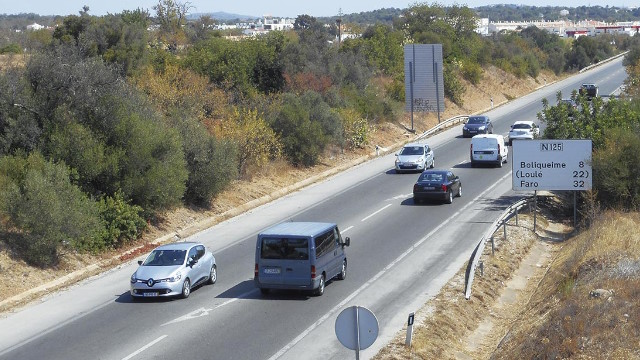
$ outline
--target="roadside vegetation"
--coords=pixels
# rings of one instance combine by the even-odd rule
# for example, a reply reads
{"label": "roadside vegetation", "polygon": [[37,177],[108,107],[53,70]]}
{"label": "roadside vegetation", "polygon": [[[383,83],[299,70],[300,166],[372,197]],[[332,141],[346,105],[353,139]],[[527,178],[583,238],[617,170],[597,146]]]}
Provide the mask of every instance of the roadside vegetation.
{"label": "roadside vegetation", "polygon": [[[153,15],[142,9],[97,17],[85,6],[78,14],[55,19],[57,26],[53,31],[45,29],[19,33],[7,31],[0,44],[7,53],[0,75],[0,221],[3,242],[30,264],[44,268],[57,265],[60,252],[101,252],[135,242],[149,224],[161,222],[164,214],[179,207],[208,208],[215,206],[216,196],[234,181],[248,180],[263,168],[286,161],[292,168],[315,166],[324,152],[342,152],[367,146],[370,132],[382,123],[403,121],[403,44],[410,43],[443,43],[446,99],[462,106],[465,80],[473,84],[482,81],[483,67],[496,66],[519,77],[536,77],[543,68],[559,73],[575,71],[628,48],[632,43],[624,37],[606,36],[568,41],[534,28],[484,38],[475,32],[475,13],[467,7],[415,4],[389,24],[343,24],[343,31],[362,29],[362,37],[335,42],[336,23],[325,24],[310,15],[299,15],[292,32],[272,32],[262,37],[232,40],[207,26],[213,22],[209,17],[187,22],[188,3],[162,0],[153,9]],[[20,65],[10,66],[12,58],[21,58]]]}

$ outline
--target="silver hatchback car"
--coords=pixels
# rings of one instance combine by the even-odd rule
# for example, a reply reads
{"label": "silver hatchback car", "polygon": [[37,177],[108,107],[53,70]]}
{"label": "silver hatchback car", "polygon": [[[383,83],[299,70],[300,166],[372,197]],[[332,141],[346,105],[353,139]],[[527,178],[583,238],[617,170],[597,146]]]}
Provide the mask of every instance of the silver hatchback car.
{"label": "silver hatchback car", "polygon": [[217,277],[217,268],[215,258],[211,252],[206,249],[204,245],[192,242],[182,242],[163,245],[156,248],[148,255],[144,261],[138,261],[139,267],[132,275],[130,281],[130,293],[133,298],[152,297],[167,297],[178,296],[186,299],[190,294],[192,288],[203,283],[215,284]]}

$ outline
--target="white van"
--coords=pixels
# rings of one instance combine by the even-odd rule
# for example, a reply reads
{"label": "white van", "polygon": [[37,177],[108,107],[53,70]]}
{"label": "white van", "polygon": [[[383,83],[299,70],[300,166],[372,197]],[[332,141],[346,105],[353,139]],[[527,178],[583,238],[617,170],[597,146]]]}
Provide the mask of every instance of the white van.
{"label": "white van", "polygon": [[303,222],[285,222],[265,230],[258,235],[255,256],[254,282],[264,295],[271,289],[283,289],[310,290],[319,296],[323,294],[326,282],[334,278],[342,280],[346,278],[347,262],[345,247],[350,245],[349,236],[343,239],[335,223]]}
{"label": "white van", "polygon": [[502,164],[507,162],[508,148],[505,144],[503,135],[493,134],[482,134],[474,136],[471,140],[470,151],[470,156],[471,166],[474,167],[478,164],[493,164],[502,167]]}

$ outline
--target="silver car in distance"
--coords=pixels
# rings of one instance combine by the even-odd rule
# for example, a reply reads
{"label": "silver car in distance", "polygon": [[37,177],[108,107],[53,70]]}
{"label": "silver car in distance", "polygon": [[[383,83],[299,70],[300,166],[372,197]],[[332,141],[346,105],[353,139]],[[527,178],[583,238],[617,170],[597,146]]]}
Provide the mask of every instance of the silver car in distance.
{"label": "silver car in distance", "polygon": [[192,288],[204,283],[214,284],[217,279],[217,268],[215,259],[212,253],[206,249],[204,245],[192,242],[179,242],[160,246],[156,248],[148,255],[144,261],[138,261],[139,267],[132,275],[130,281],[130,293],[133,299],[152,297],[170,297],[177,296],[185,299],[190,295]]}

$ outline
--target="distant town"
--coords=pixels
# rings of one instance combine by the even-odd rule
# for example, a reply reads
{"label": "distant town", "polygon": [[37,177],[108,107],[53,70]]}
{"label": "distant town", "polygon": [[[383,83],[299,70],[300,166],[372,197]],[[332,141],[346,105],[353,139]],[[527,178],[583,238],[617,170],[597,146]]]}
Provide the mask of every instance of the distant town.
{"label": "distant town", "polygon": [[[587,20],[576,22],[565,20],[527,21],[518,22],[514,21],[502,22],[493,22],[486,18],[482,18],[478,20],[476,32],[486,36],[496,33],[514,31],[519,31],[531,26],[535,26],[562,37],[569,38],[577,38],[581,36],[595,36],[606,33],[615,34],[624,34],[632,36],[640,31],[640,21],[610,23],[593,20]],[[241,30],[243,38],[263,35],[271,31],[282,31],[293,30],[295,18],[281,18],[266,16],[261,19],[233,24],[216,24],[210,26],[216,30]],[[343,30],[340,41],[361,36],[350,31],[348,24],[343,24]],[[26,30],[39,30],[47,27],[37,23],[33,23],[26,26]],[[228,36],[234,38],[238,36]]]}

